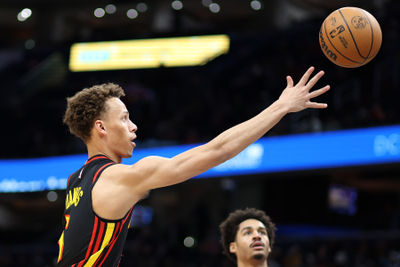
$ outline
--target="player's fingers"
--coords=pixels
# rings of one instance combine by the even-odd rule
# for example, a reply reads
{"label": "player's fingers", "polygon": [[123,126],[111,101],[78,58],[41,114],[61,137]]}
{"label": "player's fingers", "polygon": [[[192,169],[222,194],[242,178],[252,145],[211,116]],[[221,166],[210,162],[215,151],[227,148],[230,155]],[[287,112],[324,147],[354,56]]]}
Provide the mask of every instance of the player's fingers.
{"label": "player's fingers", "polygon": [[324,71],[320,71],[315,75],[313,75],[315,76],[311,78],[307,84],[309,90],[310,89],[318,82],[318,80],[325,74]]}
{"label": "player's fingers", "polygon": [[304,74],[300,80],[298,84],[298,85],[302,85],[302,86],[306,84],[309,78],[314,70],[314,67],[310,67]]}
{"label": "player's fingers", "polygon": [[288,76],[286,77],[287,81],[287,87],[293,87],[294,83],[292,78],[290,77],[292,76]]}
{"label": "player's fingers", "polygon": [[322,109],[327,108],[328,105],[325,103],[309,102],[306,105],[307,108],[309,108]]}
{"label": "player's fingers", "polygon": [[330,88],[330,86],[328,85],[324,87],[317,90],[315,90],[309,93],[309,95],[310,99],[316,97],[317,97],[323,94],[329,90]]}

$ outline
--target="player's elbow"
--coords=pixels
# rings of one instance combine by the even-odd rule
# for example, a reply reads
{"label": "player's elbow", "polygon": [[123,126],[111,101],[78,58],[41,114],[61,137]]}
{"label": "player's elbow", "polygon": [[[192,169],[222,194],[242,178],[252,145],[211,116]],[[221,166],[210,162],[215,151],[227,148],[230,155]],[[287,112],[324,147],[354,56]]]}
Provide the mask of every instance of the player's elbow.
{"label": "player's elbow", "polygon": [[217,163],[218,161],[218,165],[232,158],[237,154],[234,149],[233,150],[231,146],[219,146],[221,147],[217,148],[216,155],[215,154],[216,160]]}

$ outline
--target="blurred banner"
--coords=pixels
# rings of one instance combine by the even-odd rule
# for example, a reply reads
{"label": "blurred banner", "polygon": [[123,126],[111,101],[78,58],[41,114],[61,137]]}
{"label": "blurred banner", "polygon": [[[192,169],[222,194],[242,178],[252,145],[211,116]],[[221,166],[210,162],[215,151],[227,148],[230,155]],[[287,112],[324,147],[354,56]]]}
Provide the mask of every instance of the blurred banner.
{"label": "blurred banner", "polygon": [[79,43],[71,45],[69,69],[74,72],[83,71],[114,70],[119,69],[149,68],[186,66],[190,66],[203,65],[215,58],[229,51],[230,40],[227,35],[209,35],[205,36],[180,37],[170,38],[147,39],[118,41]]}
{"label": "blurred banner", "polygon": [[[216,167],[198,176],[198,178],[240,175],[261,173],[280,172],[367,165],[378,164],[400,163],[400,125],[359,129],[272,137],[264,138],[251,145],[235,157]],[[0,192],[21,192],[64,189],[69,175],[83,165],[87,159],[87,155],[77,155],[32,159],[0,160]],[[151,155],[156,155],[166,157],[172,157],[199,144],[178,146],[141,149],[137,148],[134,152],[132,158],[124,160],[124,164],[132,164],[144,157]]]}

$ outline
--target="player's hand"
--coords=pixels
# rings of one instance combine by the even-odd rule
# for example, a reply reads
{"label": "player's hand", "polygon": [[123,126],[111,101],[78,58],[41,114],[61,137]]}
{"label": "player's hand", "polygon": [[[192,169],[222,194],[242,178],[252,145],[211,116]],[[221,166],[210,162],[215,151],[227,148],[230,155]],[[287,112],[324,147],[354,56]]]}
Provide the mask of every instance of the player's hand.
{"label": "player's hand", "polygon": [[293,80],[291,76],[287,76],[287,87],[283,91],[281,95],[278,100],[282,104],[287,108],[288,112],[297,112],[303,110],[307,108],[314,108],[319,109],[326,108],[328,104],[324,103],[312,102],[311,99],[319,96],[326,92],[330,89],[329,84],[319,89],[312,91],[311,90],[313,87],[324,74],[321,70],[310,79],[310,77],[314,70],[314,67],[310,67],[305,73],[300,80],[295,86]]}

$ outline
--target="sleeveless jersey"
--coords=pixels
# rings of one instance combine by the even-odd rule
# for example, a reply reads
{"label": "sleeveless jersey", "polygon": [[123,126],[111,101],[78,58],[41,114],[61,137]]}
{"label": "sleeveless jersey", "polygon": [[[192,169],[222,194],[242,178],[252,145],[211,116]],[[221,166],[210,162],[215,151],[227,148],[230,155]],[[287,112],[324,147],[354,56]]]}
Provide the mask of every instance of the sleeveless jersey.
{"label": "sleeveless jersey", "polygon": [[63,222],[64,229],[58,242],[59,246],[59,253],[57,266],[73,266],[71,267],[94,266],[113,267],[118,265],[121,257],[133,208],[120,220],[106,220],[96,215],[92,206],[92,189],[103,170],[115,163],[105,156],[101,155],[96,155],[87,160],[84,166],[70,176],[67,183],[65,207]]}

